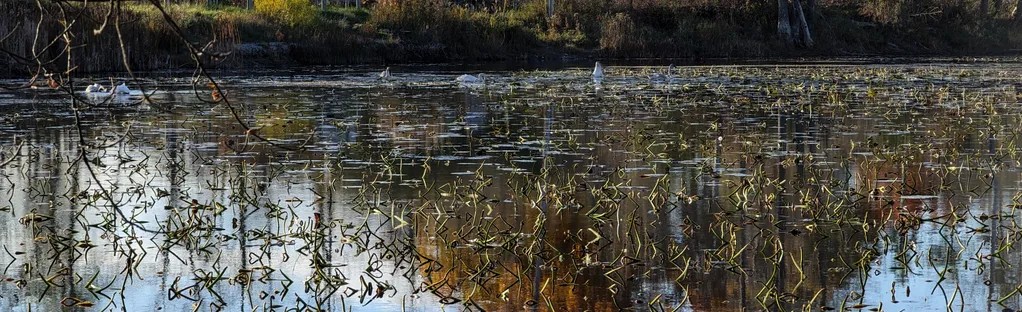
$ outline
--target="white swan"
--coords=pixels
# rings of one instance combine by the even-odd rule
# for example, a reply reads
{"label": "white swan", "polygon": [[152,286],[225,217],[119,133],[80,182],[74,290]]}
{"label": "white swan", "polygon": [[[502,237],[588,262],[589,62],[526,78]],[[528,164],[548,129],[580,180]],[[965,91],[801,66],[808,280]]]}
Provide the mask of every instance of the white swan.
{"label": "white swan", "polygon": [[379,76],[378,76],[380,80],[389,80],[391,77],[390,69],[388,66],[384,71],[379,74]]}
{"label": "white swan", "polygon": [[596,62],[595,67],[592,73],[592,76],[594,83],[601,83],[604,77],[604,70],[602,65],[600,62]]}
{"label": "white swan", "polygon": [[667,73],[656,73],[652,74],[649,78],[651,81],[668,81],[673,79],[674,77],[673,76],[674,66],[672,63],[668,68],[666,72]]}
{"label": "white swan", "polygon": [[454,80],[462,85],[477,85],[481,84],[486,85],[486,79],[484,74],[480,74],[476,76],[464,74]]}
{"label": "white swan", "polygon": [[129,95],[133,93],[135,91],[130,90],[124,83],[121,83],[121,84],[115,87],[114,92],[115,93],[119,95]]}
{"label": "white swan", "polygon": [[88,85],[86,88],[85,93],[89,94],[94,93],[107,93],[106,88],[101,85],[97,83],[93,83],[95,84]]}

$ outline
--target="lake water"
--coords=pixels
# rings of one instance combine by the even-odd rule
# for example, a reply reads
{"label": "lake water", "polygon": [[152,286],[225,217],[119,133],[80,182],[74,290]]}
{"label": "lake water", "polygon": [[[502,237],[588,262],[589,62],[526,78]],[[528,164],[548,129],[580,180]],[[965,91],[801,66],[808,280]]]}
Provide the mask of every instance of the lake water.
{"label": "lake water", "polygon": [[197,310],[268,310],[399,311],[473,310],[606,311],[621,309],[667,311],[783,310],[998,311],[1020,308],[1022,252],[1015,245],[1022,235],[1018,206],[1022,205],[1020,63],[963,63],[875,64],[764,65],[680,67],[666,80],[648,79],[665,67],[607,66],[607,80],[594,86],[588,68],[486,72],[486,85],[459,86],[450,67],[393,67],[390,81],[377,81],[375,68],[327,68],[216,75],[229,101],[212,103],[205,81],[155,74],[129,84],[155,92],[149,101],[80,99],[58,90],[43,89],[0,92],[0,223],[2,227],[0,309],[18,311],[83,310],[170,311]]}

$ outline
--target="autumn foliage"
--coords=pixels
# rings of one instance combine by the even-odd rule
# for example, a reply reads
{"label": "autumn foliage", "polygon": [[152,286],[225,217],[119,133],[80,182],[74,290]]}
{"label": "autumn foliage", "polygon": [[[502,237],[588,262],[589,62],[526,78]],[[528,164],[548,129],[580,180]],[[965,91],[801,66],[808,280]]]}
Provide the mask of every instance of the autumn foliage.
{"label": "autumn foliage", "polygon": [[300,25],[310,25],[315,21],[319,14],[318,9],[308,0],[255,0],[255,10],[292,27]]}

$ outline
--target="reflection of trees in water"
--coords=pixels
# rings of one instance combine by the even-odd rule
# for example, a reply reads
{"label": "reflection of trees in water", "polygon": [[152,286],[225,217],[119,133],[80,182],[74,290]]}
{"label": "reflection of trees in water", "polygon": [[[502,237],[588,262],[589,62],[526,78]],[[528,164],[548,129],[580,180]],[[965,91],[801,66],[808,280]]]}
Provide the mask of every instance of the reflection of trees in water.
{"label": "reflection of trees in water", "polygon": [[[633,157],[616,151],[633,149],[625,140],[607,143],[591,152],[596,158],[588,160],[562,155],[551,159],[564,170],[554,170],[545,180],[562,188],[550,204],[552,211],[543,220],[549,236],[541,241],[531,236],[511,240],[517,245],[549,247],[549,251],[537,255],[544,260],[544,285],[543,298],[554,298],[555,307],[569,308],[582,301],[588,308],[639,305],[661,295],[659,300],[677,305],[688,294],[696,307],[740,307],[752,305],[761,288],[751,287],[772,279],[778,294],[786,293],[785,288],[800,282],[799,296],[811,297],[810,289],[817,289],[824,283],[817,279],[803,280],[785,257],[780,260],[781,277],[773,278],[776,267],[761,256],[775,242],[785,245],[784,249],[808,250],[817,247],[814,234],[785,235],[779,230],[756,232],[757,225],[748,224],[742,219],[730,221],[712,218],[713,214],[688,211],[693,209],[711,211],[728,201],[720,197],[730,189],[718,190],[721,184],[693,169],[670,173],[683,179],[671,179],[670,190],[699,189],[704,200],[684,205],[681,198],[674,197],[669,205],[657,207],[627,201],[611,209],[588,192],[604,183],[625,183],[627,187],[617,190],[603,189],[599,192],[633,192],[630,196],[641,198],[653,187],[654,179],[647,177],[645,171],[621,171],[636,165]],[[485,196],[499,201],[487,206],[494,209],[494,219],[509,223],[505,227],[481,228],[475,223],[484,220],[474,215],[475,206],[440,200],[444,213],[435,220],[427,218],[419,233],[419,252],[449,269],[436,272],[429,269],[422,270],[429,280],[439,286],[434,289],[446,296],[469,296],[466,291],[479,287],[491,290],[471,295],[489,299],[481,302],[502,302],[497,296],[513,284],[518,295],[508,305],[529,301],[532,288],[530,259],[522,259],[521,253],[502,251],[505,241],[499,247],[474,245],[493,237],[535,232],[533,225],[541,215],[526,197],[539,195],[539,189],[527,187],[526,195],[516,195],[512,190],[487,188]],[[694,285],[676,282],[679,272],[666,258],[665,251],[685,245],[689,257],[708,267],[716,266],[701,254],[720,247],[720,238],[710,235],[708,229],[721,222],[737,222],[736,227],[742,228],[748,249],[760,251],[742,256],[746,275],[730,273],[720,268],[711,270],[722,277]],[[624,218],[617,223],[602,224],[585,215],[587,209],[602,207],[616,218]],[[799,266],[810,276],[822,276],[819,254],[806,252],[806,261]],[[777,172],[770,175],[794,179],[806,179],[803,167],[789,171],[776,162]],[[528,177],[497,176],[492,185],[513,185],[516,180],[533,181]],[[641,245],[633,237],[644,237],[658,246],[660,255],[647,249],[637,252]],[[572,179],[580,168],[595,168],[581,180]],[[609,133],[630,131],[623,122],[621,128],[607,127],[601,129]],[[481,281],[466,272],[493,275],[492,279]],[[605,238],[593,245],[590,228]],[[779,201],[774,204],[778,212],[791,204]],[[757,242],[764,235],[774,236],[776,241]],[[685,222],[699,230],[685,232]],[[635,230],[651,224],[654,231]],[[794,194],[786,194],[787,200],[795,204]],[[823,249],[822,254],[832,255],[836,253]],[[503,218],[515,218],[516,222],[508,222]],[[600,134],[587,138],[596,141]],[[495,270],[505,266],[515,269]],[[773,221],[782,217],[774,214]]]}
{"label": "reflection of trees in water", "polygon": [[[162,272],[148,282],[133,283],[130,293],[164,295],[197,284],[202,272],[225,270],[227,279],[189,294],[208,304],[219,296],[254,307],[279,299],[252,298],[280,290],[285,274],[296,281],[290,297],[334,308],[369,301],[372,308],[389,309],[406,302],[437,309],[442,302],[460,300],[489,309],[520,310],[531,304],[537,309],[571,310],[684,305],[697,310],[798,309],[816,297],[811,307],[836,306],[844,300],[867,303],[933,269],[928,262],[905,271],[892,267],[935,259],[949,261],[946,287],[961,286],[966,297],[985,300],[1013,292],[1018,277],[1010,264],[1018,261],[1009,242],[1016,236],[1010,203],[1018,173],[985,169],[981,160],[963,164],[970,170],[948,171],[932,152],[967,154],[982,147],[989,156],[1003,152],[998,137],[982,138],[955,122],[929,124],[928,131],[951,128],[950,141],[921,152],[910,147],[920,133],[885,135],[840,135],[826,125],[842,122],[788,109],[693,108],[664,118],[635,106],[580,108],[605,102],[553,107],[473,95],[457,93],[453,95],[396,95],[332,108],[317,102],[252,101],[245,115],[271,139],[299,137],[316,127],[324,144],[346,146],[294,152],[252,146],[242,155],[209,147],[223,135],[237,138],[245,134],[228,119],[139,116],[146,123],[130,144],[89,150],[101,158],[100,178],[130,203],[125,209],[172,230],[198,228],[170,248],[149,255],[139,272]],[[92,203],[70,202],[84,187],[96,196],[92,178],[80,167],[69,170],[66,160],[78,152],[73,133],[54,129],[36,131],[10,183],[0,182],[0,188],[12,194],[16,217],[31,211],[57,219],[31,225],[3,219],[12,231],[7,247],[47,234],[71,233],[79,239],[114,240],[107,232],[120,234],[120,243],[147,233],[125,233],[134,227],[119,222],[105,226],[102,199]],[[45,297],[47,307],[58,309],[56,299],[87,296],[81,277],[99,272],[99,280],[119,282],[128,279],[108,262],[129,262],[132,255],[107,253],[106,245],[92,248],[84,262],[84,247],[64,249],[53,241],[41,239],[25,245],[22,261],[34,263],[25,292]],[[85,118],[85,132],[94,137],[114,130],[103,118],[119,116],[98,112]],[[142,146],[150,161],[120,166],[118,156],[144,157],[130,150]],[[462,156],[481,151],[488,159],[417,159],[421,155]],[[869,128],[888,125],[869,118],[842,127]],[[192,301],[179,297],[157,303],[172,308],[190,305]],[[63,283],[48,292],[41,278],[56,275]],[[229,207],[219,215],[212,213],[218,202]],[[937,217],[960,213],[953,223]],[[423,296],[406,301],[403,295],[418,292]],[[0,287],[19,292],[13,281]],[[16,266],[8,275],[26,274]],[[278,124],[290,118],[299,126]],[[235,236],[222,243],[218,235]],[[930,288],[912,286],[918,294]],[[984,264],[982,273],[969,269]],[[279,270],[265,274],[264,266]]]}
{"label": "reflection of trees in water", "polygon": [[403,94],[374,97],[372,101],[375,108],[363,120],[364,124],[373,126],[370,142],[377,144],[384,144],[400,150],[398,155],[473,156],[478,153],[477,149],[493,139],[487,136],[491,125],[491,108],[487,101],[493,101],[473,93],[454,93],[432,94],[422,89],[420,93],[411,96]]}
{"label": "reflection of trees in water", "polygon": [[[840,200],[840,196],[827,195],[815,179],[842,179],[838,175],[804,156],[817,154],[817,144],[828,145],[827,137],[812,126],[816,121],[807,115],[777,115],[775,133],[751,134],[760,136],[734,138],[736,134],[731,128],[722,128],[722,143],[717,150],[718,160],[727,170],[718,177],[703,171],[701,177],[693,178],[700,198],[692,208],[703,213],[692,213],[686,217],[697,230],[690,233],[691,239],[687,240],[693,258],[700,259],[700,267],[716,278],[700,280],[689,286],[691,304],[698,310],[731,310],[754,306],[762,306],[780,310],[797,309],[815,296],[817,291],[834,288],[840,280],[831,280],[832,270],[842,263],[858,260],[861,249],[844,243],[870,241],[861,229],[850,226],[835,227],[804,222],[821,213],[827,214],[825,206]],[[746,140],[775,143],[776,151],[764,150],[749,153],[741,143]],[[781,185],[771,185],[770,181],[787,181],[798,193]],[[737,255],[740,260],[733,262],[727,259]],[[718,208],[726,213],[710,213]],[[825,290],[822,298],[828,298]]]}

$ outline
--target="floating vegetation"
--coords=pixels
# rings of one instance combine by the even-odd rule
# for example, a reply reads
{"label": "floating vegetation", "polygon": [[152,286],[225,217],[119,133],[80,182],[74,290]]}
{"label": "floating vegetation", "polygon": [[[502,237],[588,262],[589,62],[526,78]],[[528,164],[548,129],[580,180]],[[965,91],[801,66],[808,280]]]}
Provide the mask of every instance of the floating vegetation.
{"label": "floating vegetation", "polygon": [[587,68],[552,71],[488,72],[485,86],[460,89],[451,72],[395,67],[389,80],[380,83],[374,71],[322,71],[307,76],[226,76],[212,87],[215,103],[203,82],[172,78],[151,80],[157,91],[141,105],[78,106],[57,90],[23,90],[0,96],[6,112],[0,119],[0,223],[4,226],[0,307],[11,310],[382,310],[658,310],[1011,310],[1020,308],[1019,226],[1022,110],[1018,104],[1018,64],[939,64],[856,66],[833,65],[677,67],[668,79],[648,79],[659,67],[608,67],[600,88],[592,86]]}

